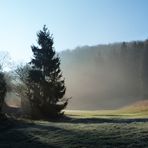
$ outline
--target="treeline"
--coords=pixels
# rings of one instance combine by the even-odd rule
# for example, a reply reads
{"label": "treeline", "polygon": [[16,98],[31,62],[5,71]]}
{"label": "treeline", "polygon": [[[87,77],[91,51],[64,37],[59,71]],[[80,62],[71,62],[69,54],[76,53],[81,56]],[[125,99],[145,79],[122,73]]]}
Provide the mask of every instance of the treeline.
{"label": "treeline", "polygon": [[78,47],[73,50],[69,50],[61,52],[60,54],[62,61],[62,67],[66,80],[67,88],[67,94],[74,98],[70,101],[69,108],[76,109],[106,109],[117,108],[123,106],[141,99],[148,99],[148,40],[144,41],[138,41],[117,43],[105,45],[89,46]]}

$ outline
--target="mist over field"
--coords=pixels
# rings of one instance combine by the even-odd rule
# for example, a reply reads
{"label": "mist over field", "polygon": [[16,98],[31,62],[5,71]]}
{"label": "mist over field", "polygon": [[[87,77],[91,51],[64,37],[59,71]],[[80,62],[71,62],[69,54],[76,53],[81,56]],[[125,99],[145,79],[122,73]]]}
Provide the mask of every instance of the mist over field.
{"label": "mist over field", "polygon": [[148,99],[147,89],[148,73],[147,68],[148,58],[147,60],[148,50],[148,41],[146,40],[144,41],[138,41],[117,43],[105,45],[88,46],[78,47],[73,50],[67,50],[60,53],[61,61],[61,66],[66,81],[67,91],[66,96],[71,96],[72,98],[69,102],[68,109],[82,109],[86,110],[109,109],[114,109],[122,107],[135,102],[139,100]]}

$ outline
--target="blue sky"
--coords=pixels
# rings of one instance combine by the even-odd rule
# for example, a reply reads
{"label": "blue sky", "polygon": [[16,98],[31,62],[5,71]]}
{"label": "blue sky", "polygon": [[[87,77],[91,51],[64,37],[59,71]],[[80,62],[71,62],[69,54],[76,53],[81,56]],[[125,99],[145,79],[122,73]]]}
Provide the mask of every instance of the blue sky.
{"label": "blue sky", "polygon": [[50,31],[53,35],[55,44],[54,44],[56,51],[60,51],[66,49],[72,49],[77,46],[88,45],[92,45],[116,42],[122,41],[141,40],[148,38],[148,0],[0,0],[0,50],[5,50],[9,52],[13,59],[18,60],[29,60],[32,55],[31,48],[29,47],[33,44],[36,44],[36,33],[46,24]]}

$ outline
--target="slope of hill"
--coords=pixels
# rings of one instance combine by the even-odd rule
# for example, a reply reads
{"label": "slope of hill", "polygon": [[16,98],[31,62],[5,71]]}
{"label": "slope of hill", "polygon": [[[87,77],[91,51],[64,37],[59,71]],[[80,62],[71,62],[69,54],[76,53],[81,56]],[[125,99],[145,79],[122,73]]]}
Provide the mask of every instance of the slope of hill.
{"label": "slope of hill", "polygon": [[148,116],[148,100],[140,100],[142,101],[138,101],[130,105],[124,107],[119,110],[121,111],[131,113],[132,113],[147,114]]}
{"label": "slope of hill", "polygon": [[148,62],[148,40],[144,41],[136,41],[125,43],[126,42],[105,45],[87,46],[79,47],[73,50],[64,51],[60,53],[61,61],[61,67],[63,71],[66,80],[67,92],[66,96],[72,97],[69,104],[69,109],[89,110],[106,109],[114,109],[122,107],[142,99],[146,99],[148,96],[148,72],[147,68]]}

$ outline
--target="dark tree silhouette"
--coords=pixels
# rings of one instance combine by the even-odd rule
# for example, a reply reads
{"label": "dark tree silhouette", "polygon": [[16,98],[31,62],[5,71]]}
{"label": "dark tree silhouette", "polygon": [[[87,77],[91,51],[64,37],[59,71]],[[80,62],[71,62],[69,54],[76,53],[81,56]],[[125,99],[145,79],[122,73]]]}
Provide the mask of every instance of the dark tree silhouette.
{"label": "dark tree silhouette", "polygon": [[37,40],[39,47],[33,45],[31,48],[34,56],[30,63],[32,68],[29,72],[29,78],[28,80],[30,84],[30,91],[29,96],[32,108],[32,117],[35,118],[57,118],[64,114],[65,113],[61,111],[67,106],[68,100],[68,99],[63,98],[65,94],[66,88],[65,89],[65,84],[60,67],[60,60],[58,56],[56,54],[54,50],[53,43],[53,38],[50,34],[45,25],[42,30],[37,34],[38,39]]}
{"label": "dark tree silhouette", "polygon": [[7,91],[7,87],[6,82],[4,77],[4,73],[2,72],[0,72],[0,114],[2,111],[2,107],[4,103],[5,96]]}

